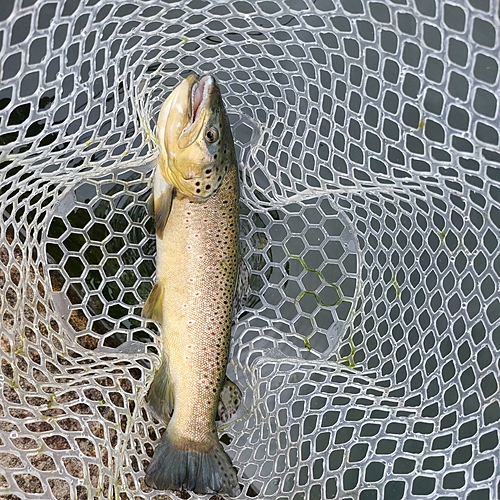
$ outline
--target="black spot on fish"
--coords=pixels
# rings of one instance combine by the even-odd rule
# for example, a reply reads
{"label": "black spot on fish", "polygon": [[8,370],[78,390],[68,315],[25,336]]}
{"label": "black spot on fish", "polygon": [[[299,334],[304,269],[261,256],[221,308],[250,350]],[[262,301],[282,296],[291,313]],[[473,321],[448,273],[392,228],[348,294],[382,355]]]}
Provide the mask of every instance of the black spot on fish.
{"label": "black spot on fish", "polygon": [[205,189],[208,190],[212,189],[211,188],[211,185],[206,185]]}

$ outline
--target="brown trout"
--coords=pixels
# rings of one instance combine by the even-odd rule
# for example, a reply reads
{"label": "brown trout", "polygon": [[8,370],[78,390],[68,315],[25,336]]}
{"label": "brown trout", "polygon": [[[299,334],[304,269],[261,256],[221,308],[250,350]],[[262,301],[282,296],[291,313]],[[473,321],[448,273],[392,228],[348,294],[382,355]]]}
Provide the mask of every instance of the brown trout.
{"label": "brown trout", "polygon": [[231,130],[219,90],[213,77],[190,74],[168,97],[160,112],[158,123],[160,158],[154,177],[154,204],[157,241],[157,280],[143,309],[143,315],[161,322],[162,333],[162,364],[154,379],[148,394],[148,400],[158,413],[170,420],[156,449],[145,479],[150,488],[180,490],[185,489],[199,493],[222,493],[235,496],[240,492],[236,472],[218,439],[215,422],[220,394],[224,384],[232,322],[232,310],[239,265],[239,239],[238,210],[239,194],[238,173]]}

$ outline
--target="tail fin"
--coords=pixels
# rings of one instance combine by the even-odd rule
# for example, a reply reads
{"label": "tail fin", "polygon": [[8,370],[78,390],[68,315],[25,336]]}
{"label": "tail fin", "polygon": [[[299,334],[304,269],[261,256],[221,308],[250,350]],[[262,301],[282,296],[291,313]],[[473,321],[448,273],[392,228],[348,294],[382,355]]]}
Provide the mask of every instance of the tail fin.
{"label": "tail fin", "polygon": [[145,477],[146,484],[152,488],[163,490],[180,490],[185,489],[199,494],[214,493],[219,493],[231,496],[237,496],[240,492],[236,472],[229,458],[218,441],[214,442],[213,448],[207,452],[201,452],[194,449],[178,449],[168,434],[168,429],[164,433],[155,451]]}

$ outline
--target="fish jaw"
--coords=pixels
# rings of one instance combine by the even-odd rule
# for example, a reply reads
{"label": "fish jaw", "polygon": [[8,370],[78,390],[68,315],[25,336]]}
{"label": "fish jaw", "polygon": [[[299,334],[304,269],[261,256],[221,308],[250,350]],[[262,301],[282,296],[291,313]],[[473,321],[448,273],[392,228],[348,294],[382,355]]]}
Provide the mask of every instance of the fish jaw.
{"label": "fish jaw", "polygon": [[158,123],[157,132],[160,148],[159,169],[166,182],[176,188],[178,195],[183,196],[195,201],[202,201],[213,195],[220,186],[228,168],[221,161],[221,157],[227,154],[230,149],[234,156],[234,146],[228,119],[217,84],[211,75],[201,76],[192,73],[170,94],[161,109]]}

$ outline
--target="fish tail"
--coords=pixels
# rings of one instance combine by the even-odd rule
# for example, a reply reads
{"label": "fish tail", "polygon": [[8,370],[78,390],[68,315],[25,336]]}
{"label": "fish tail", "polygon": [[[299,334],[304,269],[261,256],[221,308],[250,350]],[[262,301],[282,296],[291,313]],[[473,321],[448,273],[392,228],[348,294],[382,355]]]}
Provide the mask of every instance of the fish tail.
{"label": "fish tail", "polygon": [[147,400],[150,405],[155,411],[159,415],[166,419],[168,419],[174,407],[173,388],[169,372],[167,359],[163,358],[161,365],[155,375],[148,392]]}
{"label": "fish tail", "polygon": [[236,473],[229,457],[223,449],[221,444],[215,439],[210,451],[200,451],[195,449],[191,443],[191,448],[178,448],[170,436],[167,429],[164,433],[155,451],[145,477],[146,484],[152,488],[163,490],[184,490],[192,491],[198,494],[217,493],[225,494],[233,497],[239,495],[240,489]]}

